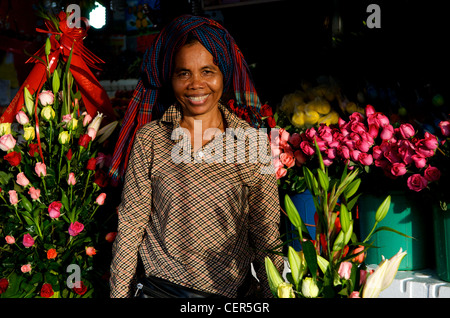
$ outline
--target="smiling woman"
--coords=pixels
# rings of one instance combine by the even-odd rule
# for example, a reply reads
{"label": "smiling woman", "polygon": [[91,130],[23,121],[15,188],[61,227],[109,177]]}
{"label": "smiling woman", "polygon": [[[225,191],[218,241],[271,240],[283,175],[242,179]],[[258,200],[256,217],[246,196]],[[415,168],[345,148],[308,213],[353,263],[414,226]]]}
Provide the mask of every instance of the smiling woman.
{"label": "smiling woman", "polygon": [[[251,140],[261,122],[260,103],[243,56],[229,33],[217,22],[202,17],[182,16],[163,29],[146,54],[143,65],[143,78],[139,83],[127,111],[115,151],[112,176],[118,177],[120,165],[126,171],[119,213],[118,234],[115,241],[111,272],[111,297],[129,297],[135,294],[147,298],[169,297],[204,298],[242,297],[254,295],[257,282],[250,271],[252,263],[261,285],[262,296],[271,296],[264,267],[264,257],[269,256],[281,271],[284,262],[281,257],[267,252],[281,245],[279,230],[280,212],[276,179],[273,170],[269,173],[272,161],[251,162],[249,157],[236,163],[217,151],[217,142],[222,145],[221,149],[236,149],[236,153],[247,153],[261,145],[257,139]],[[233,92],[235,109],[247,111],[253,118],[253,127],[221,103],[224,91]],[[188,157],[200,160],[173,160],[172,150],[180,145],[188,147]],[[193,138],[173,140],[171,135],[180,130],[188,130]],[[173,104],[165,104],[160,92],[169,86]],[[212,127],[220,133],[210,140],[202,133]],[[213,147],[215,155],[223,156],[222,160],[207,161]],[[237,133],[230,138],[220,138],[229,129]],[[135,274],[140,282],[137,290],[132,284]],[[199,137],[195,134],[199,122],[201,126]],[[269,144],[263,149],[270,153]]]}
{"label": "smiling woman", "polygon": [[[178,52],[175,57],[175,65],[174,74],[172,78],[172,87],[176,99],[182,108],[183,116],[180,126],[187,129],[194,138],[191,142],[195,150],[197,150],[195,146],[199,142],[195,143],[196,134],[194,134],[194,120],[202,120],[202,127],[201,136],[204,136],[204,131],[210,128],[218,128],[222,133],[225,129],[223,122],[222,115],[218,107],[218,104],[223,92],[223,76],[218,66],[214,64],[213,57],[199,41],[189,44],[184,45]],[[202,139],[201,146],[208,141]]]}

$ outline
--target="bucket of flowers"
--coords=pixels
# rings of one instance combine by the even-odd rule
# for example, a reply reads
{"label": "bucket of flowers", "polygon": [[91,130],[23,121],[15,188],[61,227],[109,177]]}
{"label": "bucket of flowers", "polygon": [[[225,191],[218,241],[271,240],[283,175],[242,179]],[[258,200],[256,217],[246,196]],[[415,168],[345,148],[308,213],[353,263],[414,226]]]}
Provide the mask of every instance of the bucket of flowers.
{"label": "bucket of flowers", "polygon": [[[31,91],[25,86],[22,91],[24,103],[13,116],[13,121],[0,123],[0,298],[65,297],[93,297],[96,293],[94,286],[104,273],[97,268],[95,257],[103,244],[114,240],[114,232],[107,234],[106,222],[116,211],[105,212],[102,208],[108,200],[105,188],[108,156],[102,146],[118,124],[114,121],[102,126],[104,116],[101,112],[94,115],[86,111],[82,94],[71,70],[71,60],[74,49],[73,45],[68,57],[61,54],[57,59],[53,59],[55,47],[50,41],[61,41],[64,35],[58,23],[65,23],[66,13],[61,13],[58,19],[48,19],[56,22],[54,26],[60,33],[54,32],[52,38],[47,39],[44,56],[35,58],[46,71],[43,80],[35,91]],[[102,223],[96,218],[102,213]],[[55,66],[51,72],[50,62]]]}
{"label": "bucket of flowers", "polygon": [[407,252],[401,250],[390,259],[383,259],[376,269],[369,269],[364,262],[365,252],[372,246],[368,242],[373,234],[382,230],[395,230],[378,226],[388,212],[390,203],[389,195],[378,208],[375,218],[375,223],[371,232],[364,241],[359,242],[354,231],[354,222],[351,211],[354,207],[358,197],[357,193],[360,183],[358,176],[358,169],[348,172],[346,167],[340,178],[330,177],[325,165],[317,142],[315,142],[315,150],[319,160],[319,168],[312,170],[303,165],[303,170],[307,186],[313,195],[316,212],[316,237],[311,237],[307,229],[289,195],[285,195],[285,208],[290,221],[298,233],[298,239],[302,247],[299,252],[289,245],[287,256],[290,270],[285,280],[267,256],[265,263],[270,288],[274,296],[280,298],[371,298],[378,297],[381,291],[387,288],[392,282],[400,264]]}

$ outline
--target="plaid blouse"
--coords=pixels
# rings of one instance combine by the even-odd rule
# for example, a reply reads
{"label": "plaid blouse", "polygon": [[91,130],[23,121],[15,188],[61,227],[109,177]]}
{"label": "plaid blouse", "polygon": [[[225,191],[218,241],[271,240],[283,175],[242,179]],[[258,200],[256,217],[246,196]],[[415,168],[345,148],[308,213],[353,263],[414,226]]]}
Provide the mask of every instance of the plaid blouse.
{"label": "plaid blouse", "polygon": [[[151,122],[142,127],[136,135],[125,178],[119,213],[118,234],[114,243],[110,284],[112,297],[131,297],[135,289],[132,285],[139,254],[147,276],[155,276],[183,286],[228,297],[236,297],[238,288],[243,282],[252,262],[266,298],[271,296],[264,267],[264,256],[269,255],[276,266],[282,271],[284,262],[281,257],[268,252],[281,244],[279,231],[280,209],[277,185],[272,163],[261,163],[262,160],[251,161],[248,155],[245,160],[236,157],[244,147],[248,154],[255,149],[248,134],[241,134],[244,129],[254,129],[220,104],[220,109],[229,129],[214,138],[194,153],[191,153],[191,142],[185,135],[174,133],[181,130],[179,123],[182,115],[178,106],[172,105],[164,114],[160,120]],[[235,152],[235,160],[219,160],[230,154],[230,135]],[[188,149],[187,156],[178,156],[178,150]],[[217,152],[219,143],[223,143],[223,148]],[[262,172],[268,167],[272,173]],[[266,140],[265,151],[270,151]]]}

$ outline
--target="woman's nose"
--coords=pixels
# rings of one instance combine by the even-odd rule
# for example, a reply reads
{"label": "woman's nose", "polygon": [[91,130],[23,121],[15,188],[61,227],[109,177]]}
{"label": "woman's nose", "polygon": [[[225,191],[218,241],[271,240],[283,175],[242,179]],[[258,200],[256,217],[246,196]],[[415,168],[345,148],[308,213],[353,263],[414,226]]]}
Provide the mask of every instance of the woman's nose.
{"label": "woman's nose", "polygon": [[188,89],[198,89],[203,88],[204,84],[203,80],[200,74],[193,74],[189,83]]}

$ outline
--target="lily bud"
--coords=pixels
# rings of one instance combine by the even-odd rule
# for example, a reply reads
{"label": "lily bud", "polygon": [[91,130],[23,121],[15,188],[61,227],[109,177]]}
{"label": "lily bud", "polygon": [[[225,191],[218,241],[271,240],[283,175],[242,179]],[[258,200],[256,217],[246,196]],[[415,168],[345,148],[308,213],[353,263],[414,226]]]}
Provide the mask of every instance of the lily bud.
{"label": "lily bud", "polygon": [[99,129],[101,122],[103,118],[104,117],[102,113],[97,113],[97,115],[92,121],[89,125],[87,131],[88,135],[94,140],[97,133]]}
{"label": "lily bud", "polygon": [[27,112],[30,116],[32,116],[34,112],[34,103],[33,98],[26,86],[24,89],[24,99]]}
{"label": "lily bud", "polygon": [[304,297],[311,298],[316,298],[319,294],[319,289],[315,280],[311,277],[306,277],[305,279],[304,277],[302,284],[302,288],[301,290]]}
{"label": "lily bud", "polygon": [[265,268],[267,275],[269,286],[271,291],[274,296],[278,296],[278,287],[281,283],[285,282],[284,281],[277,269],[272,262],[269,257],[265,257]]}
{"label": "lily bud", "polygon": [[50,54],[51,48],[50,38],[48,38],[46,39],[45,48],[45,53],[47,57]]}
{"label": "lily bud", "polygon": [[389,209],[391,201],[391,197],[389,194],[379,207],[376,212],[375,218],[377,222],[380,222],[386,215]]}

